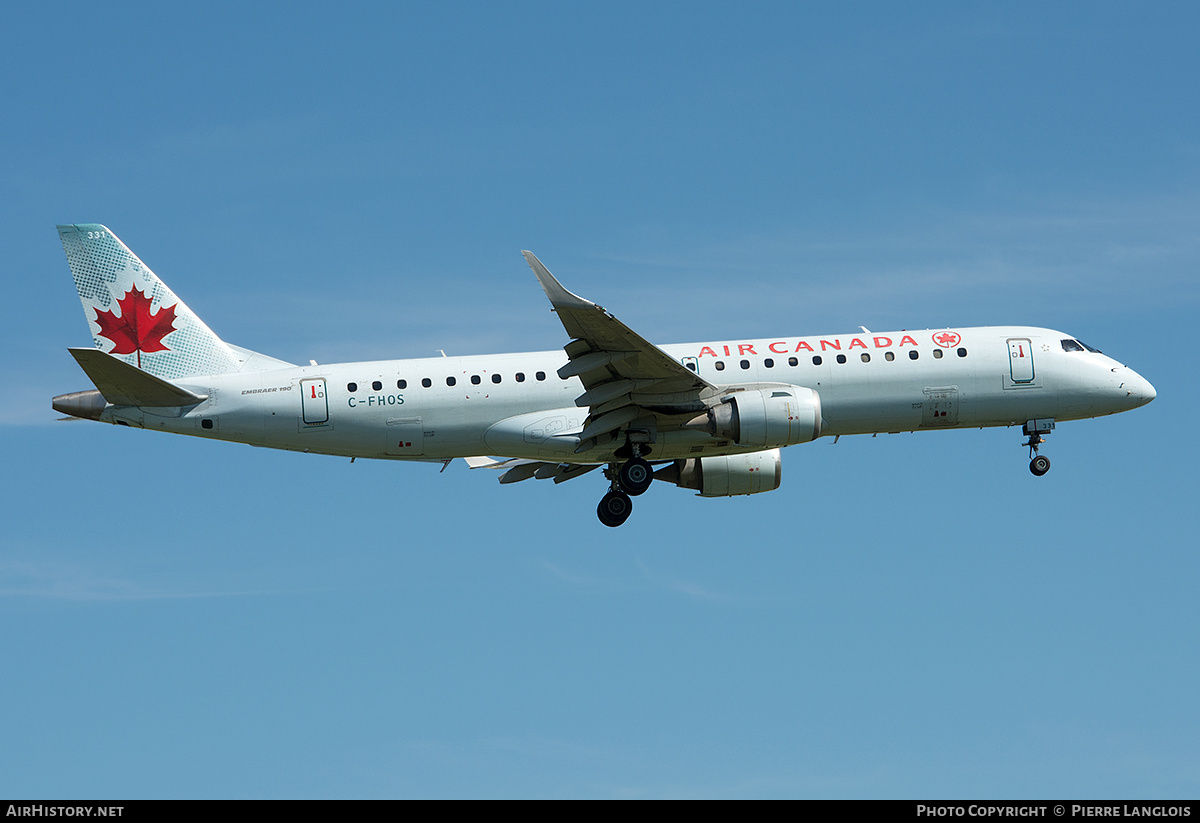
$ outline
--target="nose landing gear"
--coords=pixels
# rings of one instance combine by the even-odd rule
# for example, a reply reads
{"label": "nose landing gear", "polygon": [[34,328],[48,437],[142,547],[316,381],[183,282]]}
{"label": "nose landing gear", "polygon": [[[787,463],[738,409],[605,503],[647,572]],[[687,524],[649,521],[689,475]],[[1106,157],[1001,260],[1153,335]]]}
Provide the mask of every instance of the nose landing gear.
{"label": "nose landing gear", "polygon": [[1038,454],[1039,446],[1046,441],[1043,434],[1054,430],[1054,419],[1030,419],[1024,425],[1023,432],[1029,438],[1023,445],[1030,449],[1030,462],[1029,467],[1032,474],[1039,477],[1044,475],[1050,470],[1050,459]]}

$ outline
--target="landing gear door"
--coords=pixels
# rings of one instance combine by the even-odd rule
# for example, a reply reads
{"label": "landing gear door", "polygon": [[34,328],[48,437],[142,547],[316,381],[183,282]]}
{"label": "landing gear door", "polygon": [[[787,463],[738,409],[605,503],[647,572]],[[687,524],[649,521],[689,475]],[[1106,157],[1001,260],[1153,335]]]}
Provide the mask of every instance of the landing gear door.
{"label": "landing gear door", "polygon": [[302,408],[302,422],[304,427],[328,426],[329,420],[329,412],[326,383],[326,379],[306,379],[300,381],[300,389]]}
{"label": "landing gear door", "polygon": [[1021,338],[1008,339],[1010,363],[1010,374],[1013,383],[1024,384],[1033,382],[1035,376],[1032,347],[1029,339]]}

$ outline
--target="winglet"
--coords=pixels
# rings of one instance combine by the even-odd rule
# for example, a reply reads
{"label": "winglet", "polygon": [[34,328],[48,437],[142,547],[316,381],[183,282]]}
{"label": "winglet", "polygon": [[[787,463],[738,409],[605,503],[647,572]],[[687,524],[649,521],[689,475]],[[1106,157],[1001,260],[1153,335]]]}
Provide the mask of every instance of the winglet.
{"label": "winglet", "polygon": [[554,277],[531,251],[523,250],[523,254],[553,306],[558,307],[582,308],[599,307],[595,304],[569,291]]}

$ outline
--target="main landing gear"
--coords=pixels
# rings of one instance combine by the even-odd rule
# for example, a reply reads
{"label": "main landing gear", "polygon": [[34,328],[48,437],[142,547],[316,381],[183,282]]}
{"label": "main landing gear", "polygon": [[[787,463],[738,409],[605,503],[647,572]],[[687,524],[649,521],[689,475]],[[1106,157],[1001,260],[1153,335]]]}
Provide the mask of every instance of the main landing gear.
{"label": "main landing gear", "polygon": [[1039,477],[1044,475],[1050,470],[1050,459],[1037,453],[1039,446],[1046,441],[1042,435],[1054,430],[1054,419],[1034,419],[1026,422],[1022,432],[1030,438],[1022,445],[1029,447],[1031,460],[1029,466],[1032,474]]}
{"label": "main landing gear", "polygon": [[650,464],[638,455],[621,465],[617,473],[619,485],[631,496],[639,496],[648,490],[653,480],[653,470]]}
{"label": "main landing gear", "polygon": [[653,481],[653,470],[650,464],[640,456],[640,451],[635,445],[633,457],[622,464],[611,464],[605,473],[610,478],[610,490],[604,495],[597,508],[597,516],[603,524],[610,527],[620,526],[627,520],[633,510],[631,497],[640,495],[647,491]]}
{"label": "main landing gear", "polygon": [[617,488],[614,488],[604,495],[597,508],[597,516],[603,524],[610,527],[617,527],[623,524],[632,512],[632,501],[630,496]]}

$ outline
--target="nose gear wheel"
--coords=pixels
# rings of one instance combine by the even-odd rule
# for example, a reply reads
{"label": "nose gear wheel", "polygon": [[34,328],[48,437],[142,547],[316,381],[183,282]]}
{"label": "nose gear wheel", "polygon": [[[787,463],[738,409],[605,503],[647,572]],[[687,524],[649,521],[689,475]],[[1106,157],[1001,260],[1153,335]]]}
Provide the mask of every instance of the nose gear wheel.
{"label": "nose gear wheel", "polygon": [[1053,429],[1053,420],[1049,421],[1048,427],[1044,425],[1040,427],[1036,423],[1047,421],[1038,421],[1030,420],[1025,425],[1023,431],[1029,438],[1023,445],[1029,448],[1030,460],[1029,469],[1033,475],[1040,477],[1048,472],[1051,464],[1049,458],[1038,454],[1039,447],[1046,441],[1041,432]]}

